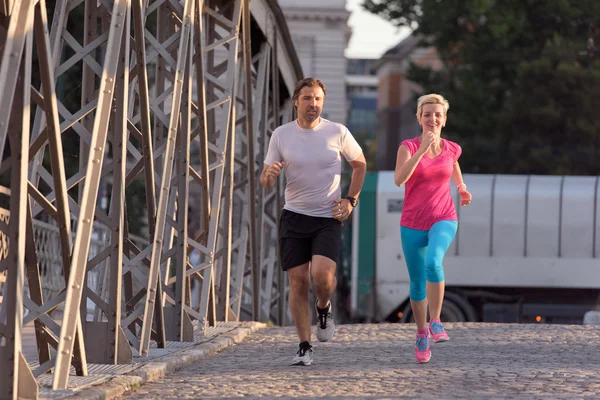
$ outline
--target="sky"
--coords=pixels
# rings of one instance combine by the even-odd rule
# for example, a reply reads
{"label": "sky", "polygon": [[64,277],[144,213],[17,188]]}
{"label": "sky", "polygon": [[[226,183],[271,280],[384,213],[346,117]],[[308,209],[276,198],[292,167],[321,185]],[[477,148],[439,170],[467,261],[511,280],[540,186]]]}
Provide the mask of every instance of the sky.
{"label": "sky", "polygon": [[346,51],[346,57],[351,58],[379,58],[385,51],[394,46],[411,32],[407,28],[399,29],[383,19],[364,10],[361,6],[362,0],[346,0],[346,8],[352,13],[349,20],[349,24],[352,28],[352,36]]}

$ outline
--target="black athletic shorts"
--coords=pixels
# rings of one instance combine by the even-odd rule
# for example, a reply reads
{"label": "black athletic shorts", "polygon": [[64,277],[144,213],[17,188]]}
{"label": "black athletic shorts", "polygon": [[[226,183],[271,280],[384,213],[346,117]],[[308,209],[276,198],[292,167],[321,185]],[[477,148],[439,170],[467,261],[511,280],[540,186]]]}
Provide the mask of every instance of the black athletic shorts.
{"label": "black athletic shorts", "polygon": [[320,255],[329,258],[337,263],[338,258],[341,246],[342,222],[333,218],[321,217],[315,217],[297,213],[284,209],[281,214],[279,224],[279,236],[281,267],[284,271],[311,261],[313,255]]}

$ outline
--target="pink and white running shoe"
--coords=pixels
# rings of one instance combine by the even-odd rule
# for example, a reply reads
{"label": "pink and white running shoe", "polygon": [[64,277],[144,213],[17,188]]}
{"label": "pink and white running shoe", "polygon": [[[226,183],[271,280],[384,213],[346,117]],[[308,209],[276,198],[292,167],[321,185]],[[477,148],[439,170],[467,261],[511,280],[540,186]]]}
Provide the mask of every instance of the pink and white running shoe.
{"label": "pink and white running shoe", "polygon": [[429,341],[429,331],[426,329],[424,333],[417,333],[415,352],[417,362],[422,363],[427,363],[431,357],[431,353]]}
{"label": "pink and white running shoe", "polygon": [[449,337],[445,330],[443,325],[439,319],[431,319],[429,325],[429,332],[432,337],[434,342],[444,342],[449,340]]}

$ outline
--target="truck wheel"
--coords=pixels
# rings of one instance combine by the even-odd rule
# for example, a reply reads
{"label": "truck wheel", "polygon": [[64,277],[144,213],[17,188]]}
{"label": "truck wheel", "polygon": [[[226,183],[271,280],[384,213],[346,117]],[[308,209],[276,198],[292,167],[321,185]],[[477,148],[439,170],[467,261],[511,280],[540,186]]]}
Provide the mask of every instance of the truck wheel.
{"label": "truck wheel", "polygon": [[[468,300],[463,296],[455,292],[449,291],[445,293],[445,297],[444,301],[443,306],[444,309],[447,305],[452,304],[460,309],[465,319],[460,322],[473,322],[477,321],[477,315],[474,308]],[[443,314],[443,308],[442,312]]]}
{"label": "truck wheel", "polygon": [[442,307],[440,319],[444,322],[466,322],[466,318],[459,306],[454,303],[450,301],[445,300]]}

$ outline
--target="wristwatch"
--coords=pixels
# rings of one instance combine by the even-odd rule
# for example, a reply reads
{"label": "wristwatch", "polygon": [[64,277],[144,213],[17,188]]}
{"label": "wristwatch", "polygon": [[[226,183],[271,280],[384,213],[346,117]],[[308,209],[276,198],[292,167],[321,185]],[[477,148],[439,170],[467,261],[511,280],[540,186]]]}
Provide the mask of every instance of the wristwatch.
{"label": "wristwatch", "polygon": [[358,200],[355,198],[351,196],[347,196],[346,199],[349,200],[350,203],[352,207],[356,207],[357,203],[358,205]]}

